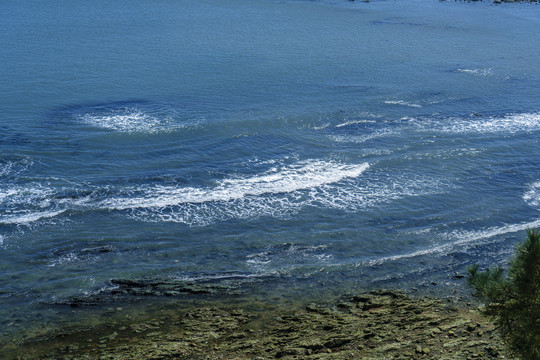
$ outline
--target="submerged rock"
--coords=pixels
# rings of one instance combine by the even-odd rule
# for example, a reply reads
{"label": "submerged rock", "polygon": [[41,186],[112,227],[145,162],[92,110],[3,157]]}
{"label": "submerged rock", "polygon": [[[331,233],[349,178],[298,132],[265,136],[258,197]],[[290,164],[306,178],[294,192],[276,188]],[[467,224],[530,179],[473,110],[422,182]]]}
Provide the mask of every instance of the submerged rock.
{"label": "submerged rock", "polygon": [[158,296],[175,297],[190,295],[202,295],[235,296],[241,295],[245,293],[249,290],[249,286],[261,281],[267,280],[268,277],[252,278],[240,275],[231,274],[231,275],[214,279],[188,280],[175,278],[131,279],[111,279],[108,283],[106,287],[93,294],[82,296],[76,296],[66,299],[54,302],[53,304],[60,305],[68,305],[74,308],[88,306],[97,306],[117,301],[120,298],[130,298]]}

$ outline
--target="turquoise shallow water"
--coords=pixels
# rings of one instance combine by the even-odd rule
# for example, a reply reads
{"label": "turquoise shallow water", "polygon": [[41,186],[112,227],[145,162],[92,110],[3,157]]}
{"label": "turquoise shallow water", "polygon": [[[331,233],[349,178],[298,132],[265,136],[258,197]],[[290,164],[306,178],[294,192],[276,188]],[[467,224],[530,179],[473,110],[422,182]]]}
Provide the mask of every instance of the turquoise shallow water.
{"label": "turquoise shallow water", "polygon": [[0,59],[4,69],[0,74],[0,327],[24,326],[24,321],[39,322],[44,310],[70,299],[106,293],[112,289],[111,279],[171,278],[198,281],[235,278],[266,288],[273,280],[300,287],[313,281],[376,286],[429,287],[433,281],[448,292],[463,285],[460,276],[471,263],[504,265],[525,229],[540,226],[540,143],[540,36],[540,7],[523,4],[502,5],[420,1],[326,2],[252,0],[212,1],[97,1],[91,3],[22,1],[0,3]]}

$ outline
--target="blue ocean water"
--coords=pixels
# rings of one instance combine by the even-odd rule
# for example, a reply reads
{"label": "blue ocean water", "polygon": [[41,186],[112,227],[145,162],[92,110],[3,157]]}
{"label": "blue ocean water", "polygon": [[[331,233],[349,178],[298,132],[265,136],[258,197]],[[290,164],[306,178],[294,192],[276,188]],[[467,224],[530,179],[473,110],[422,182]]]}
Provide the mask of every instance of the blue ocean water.
{"label": "blue ocean water", "polygon": [[261,280],[257,286],[266,287],[268,282],[327,279],[367,286],[415,286],[435,282],[449,291],[463,284],[458,280],[468,264],[505,264],[527,228],[540,227],[540,34],[540,7],[526,4],[493,5],[486,3],[441,2],[421,0],[356,2],[338,1],[216,0],[51,2],[25,0],[0,2],[0,64],[0,329],[40,321],[36,314],[45,306],[106,291],[112,279],[173,278],[199,280],[230,277]]}

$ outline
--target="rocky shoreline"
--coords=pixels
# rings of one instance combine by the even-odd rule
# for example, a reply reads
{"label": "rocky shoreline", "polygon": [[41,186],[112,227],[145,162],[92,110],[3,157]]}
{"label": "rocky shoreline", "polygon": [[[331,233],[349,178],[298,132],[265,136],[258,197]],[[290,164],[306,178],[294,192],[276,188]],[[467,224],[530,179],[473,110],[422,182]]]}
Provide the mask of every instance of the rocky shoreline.
{"label": "rocky shoreline", "polygon": [[261,301],[207,302],[188,307],[173,306],[151,314],[113,318],[100,324],[71,329],[27,340],[20,344],[9,344],[0,349],[0,355],[7,359],[231,359],[505,359],[503,344],[492,323],[481,315],[477,307],[471,304],[425,297],[414,298],[396,290],[377,290],[365,294],[344,296],[328,304],[272,305]]}

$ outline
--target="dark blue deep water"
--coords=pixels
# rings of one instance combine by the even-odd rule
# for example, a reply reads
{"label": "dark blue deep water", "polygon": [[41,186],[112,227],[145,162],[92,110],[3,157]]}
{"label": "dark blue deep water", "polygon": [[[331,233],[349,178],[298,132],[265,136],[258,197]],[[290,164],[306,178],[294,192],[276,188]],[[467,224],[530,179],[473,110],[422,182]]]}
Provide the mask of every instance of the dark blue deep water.
{"label": "dark blue deep water", "polygon": [[199,281],[232,277],[264,288],[277,281],[297,287],[324,279],[337,285],[421,287],[426,284],[452,291],[464,284],[460,278],[468,264],[505,264],[527,228],[540,227],[540,7],[526,4],[501,5],[427,0],[352,2],[344,1],[210,0],[4,1],[0,5],[0,331],[40,320],[45,310],[69,299],[107,292],[113,279],[177,278]]}

